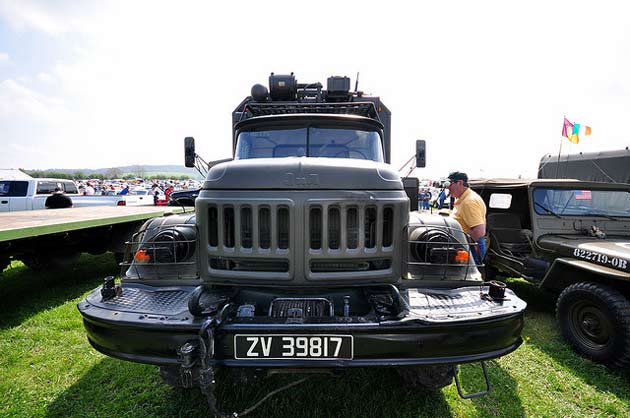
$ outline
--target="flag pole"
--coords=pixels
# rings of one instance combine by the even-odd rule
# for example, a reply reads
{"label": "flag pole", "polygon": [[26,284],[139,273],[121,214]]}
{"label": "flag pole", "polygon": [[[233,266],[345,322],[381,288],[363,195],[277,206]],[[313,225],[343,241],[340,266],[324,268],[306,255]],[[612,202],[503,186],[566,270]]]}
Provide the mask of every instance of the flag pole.
{"label": "flag pole", "polygon": [[[558,179],[558,171],[560,162],[560,158],[562,147],[562,138],[561,136],[559,150],[557,161],[556,172],[555,178]],[[563,117],[566,119],[566,116]],[[563,118],[563,122],[564,124],[564,120]]]}

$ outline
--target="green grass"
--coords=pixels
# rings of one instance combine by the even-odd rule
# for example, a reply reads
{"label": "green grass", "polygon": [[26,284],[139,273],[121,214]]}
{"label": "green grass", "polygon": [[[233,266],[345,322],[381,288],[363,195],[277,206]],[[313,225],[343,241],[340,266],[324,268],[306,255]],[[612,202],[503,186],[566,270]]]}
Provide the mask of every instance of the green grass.
{"label": "green grass", "polygon": [[[105,276],[118,273],[111,255],[83,256],[78,264],[68,271],[44,274],[32,272],[16,261],[0,278],[0,417],[207,417],[208,411],[204,397],[197,391],[176,390],[162,384],[155,367],[111,359],[96,352],[87,342],[75,304]],[[358,370],[349,371],[339,377],[313,376],[306,383],[274,397],[250,416],[259,417],[424,417],[630,417],[630,372],[614,373],[574,354],[559,336],[553,318],[554,299],[521,280],[510,280],[510,287],[530,303],[523,333],[526,342],[514,353],[489,363],[489,371],[493,389],[489,396],[473,400],[461,400],[453,384],[438,393],[425,393],[406,389],[394,371],[386,369]],[[221,403],[225,410],[243,410],[270,390],[292,381],[291,376],[274,376],[249,386],[237,385],[225,376],[219,376]],[[463,386],[468,391],[480,390],[482,382],[479,366],[469,365],[462,368]]]}

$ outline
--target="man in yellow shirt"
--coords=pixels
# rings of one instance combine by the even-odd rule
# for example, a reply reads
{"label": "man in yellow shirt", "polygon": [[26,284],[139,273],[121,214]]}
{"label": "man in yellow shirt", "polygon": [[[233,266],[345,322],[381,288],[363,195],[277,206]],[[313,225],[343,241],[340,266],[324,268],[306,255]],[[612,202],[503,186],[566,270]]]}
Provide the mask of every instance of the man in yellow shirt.
{"label": "man in yellow shirt", "polygon": [[482,198],[475,192],[469,188],[467,174],[455,171],[449,174],[448,179],[449,181],[448,188],[452,196],[458,199],[454,202],[453,215],[454,219],[458,221],[465,233],[469,234],[474,242],[477,244],[471,251],[476,263],[481,264],[486,252],[486,244],[485,240],[486,228],[486,206]]}

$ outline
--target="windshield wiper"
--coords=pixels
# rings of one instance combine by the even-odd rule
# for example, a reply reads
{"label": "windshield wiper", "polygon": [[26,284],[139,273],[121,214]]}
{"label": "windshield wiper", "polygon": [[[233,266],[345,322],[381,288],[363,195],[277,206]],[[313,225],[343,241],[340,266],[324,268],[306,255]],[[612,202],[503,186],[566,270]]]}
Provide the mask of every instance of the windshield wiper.
{"label": "windshield wiper", "polygon": [[546,207],[538,202],[534,202],[534,205],[539,207],[545,211],[546,212],[554,216],[559,219],[562,219],[562,217],[550,209]]}
{"label": "windshield wiper", "polygon": [[603,217],[607,219],[615,221],[619,221],[620,219],[607,214],[590,213],[585,216],[602,217]]}
{"label": "windshield wiper", "polygon": [[563,207],[560,213],[561,215],[563,214],[574,195],[575,193],[576,192],[572,191],[570,196],[569,197],[567,201]]}

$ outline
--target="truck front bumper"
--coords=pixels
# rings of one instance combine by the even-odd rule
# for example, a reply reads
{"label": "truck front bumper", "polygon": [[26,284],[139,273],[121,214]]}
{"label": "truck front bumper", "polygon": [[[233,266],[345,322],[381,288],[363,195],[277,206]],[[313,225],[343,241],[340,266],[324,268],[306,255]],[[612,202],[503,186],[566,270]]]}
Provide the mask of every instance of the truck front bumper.
{"label": "truck front bumper", "polygon": [[[480,298],[480,286],[438,291],[437,295],[426,290],[413,290],[413,295],[405,292],[405,297],[410,306],[406,315],[395,320],[370,320],[363,317],[332,317],[326,322],[293,323],[287,319],[271,318],[227,318],[214,333],[214,355],[209,364],[216,366],[282,368],[335,368],[377,366],[457,364],[493,359],[510,353],[520,345],[525,303],[507,289],[505,299],[498,302],[486,300],[472,305],[470,301]],[[116,358],[163,366],[178,365],[180,361],[179,349],[186,343],[197,343],[205,318],[196,318],[188,311],[187,301],[194,288],[190,286],[159,288],[134,284],[122,284],[122,295],[107,301],[102,300],[99,287],[78,304],[90,342],[97,351]],[[351,358],[341,359],[319,359],[287,358],[275,359],[235,358],[235,335],[264,335],[304,336],[313,335],[340,335],[352,337],[353,347]]]}

